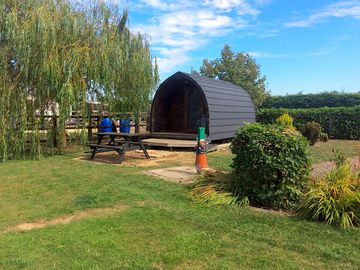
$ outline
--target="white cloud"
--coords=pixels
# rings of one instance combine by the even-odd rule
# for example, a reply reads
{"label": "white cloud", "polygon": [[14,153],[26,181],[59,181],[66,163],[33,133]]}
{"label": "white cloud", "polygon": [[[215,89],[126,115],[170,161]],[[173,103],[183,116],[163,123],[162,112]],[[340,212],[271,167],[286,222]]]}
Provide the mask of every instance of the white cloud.
{"label": "white cloud", "polygon": [[[197,1],[187,0],[141,0],[141,3],[153,8],[165,11],[169,11],[189,9],[196,10],[205,7],[213,10],[217,9],[221,12],[225,12],[236,11],[242,15],[258,15],[259,11],[250,4],[249,5],[248,0],[201,0]],[[271,1],[272,0],[253,0],[254,5],[262,5]]]}
{"label": "white cloud", "polygon": [[291,56],[289,55],[283,54],[279,54],[264,52],[249,52],[249,55],[255,58],[291,58]]}
{"label": "white cloud", "polygon": [[170,4],[160,0],[147,0],[143,1],[143,2],[150,6],[154,8],[161,9],[165,9],[169,8]]}
{"label": "white cloud", "polygon": [[187,8],[194,7],[194,1],[188,0],[141,0],[140,3],[144,4],[152,8],[164,11],[173,11],[175,10]]}
{"label": "white cloud", "polygon": [[360,0],[354,0],[352,1],[342,1],[329,5],[325,9],[315,13],[306,18],[306,19],[289,22],[283,25],[286,27],[308,27],[312,25],[320,22],[326,19],[333,17],[341,18],[342,17],[350,17],[356,19],[360,19]]}
{"label": "white cloud", "polygon": [[334,47],[330,48],[326,48],[320,49],[316,51],[304,52],[303,53],[291,54],[272,53],[266,52],[249,52],[249,56],[250,55],[255,58],[289,58],[293,59],[298,58],[313,57],[324,56],[329,55],[335,52],[338,48],[337,47]]}
{"label": "white cloud", "polygon": [[225,36],[232,31],[246,27],[249,21],[254,19],[260,12],[256,7],[268,2],[271,0],[201,0],[197,1],[189,0],[139,0],[145,7],[154,9],[158,15],[153,17],[147,24],[145,23],[133,25],[132,29],[149,35],[154,54],[158,56],[160,70],[169,72],[174,70],[177,66],[185,63],[191,60],[190,53],[195,50],[205,46],[210,39],[214,37]]}
{"label": "white cloud", "polygon": [[158,56],[159,54],[159,66],[161,70],[170,70],[181,64],[188,62],[190,59],[188,53],[204,45],[207,39],[215,36],[224,35],[230,31],[233,27],[233,19],[227,16],[215,14],[214,12],[206,10],[194,11],[185,10],[183,11],[166,13],[153,20],[152,24],[148,25],[143,24],[134,26],[134,30],[146,33],[150,36],[153,49]]}
{"label": "white cloud", "polygon": [[211,7],[215,9],[219,9],[225,12],[237,11],[238,16],[239,15],[247,15],[254,16],[259,15],[260,11],[248,3],[247,0],[204,0],[203,4],[206,6]]}
{"label": "white cloud", "polygon": [[244,2],[243,0],[205,0],[204,3],[206,5],[213,6],[213,7],[225,10],[230,10],[238,6]]}

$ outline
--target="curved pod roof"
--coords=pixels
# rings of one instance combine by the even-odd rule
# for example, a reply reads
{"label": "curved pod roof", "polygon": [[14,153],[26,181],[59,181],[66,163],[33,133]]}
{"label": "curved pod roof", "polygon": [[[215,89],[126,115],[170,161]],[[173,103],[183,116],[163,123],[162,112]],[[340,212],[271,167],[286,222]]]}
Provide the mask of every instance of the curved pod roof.
{"label": "curved pod roof", "polygon": [[[155,101],[159,93],[165,89],[175,81],[183,80],[192,82],[204,95],[209,115],[209,127],[208,135],[211,140],[218,140],[232,138],[237,130],[246,122],[255,122],[255,109],[252,101],[248,93],[242,88],[229,82],[209,78],[194,74],[185,73],[181,72],[177,72],[162,83],[159,88],[154,98]],[[156,108],[154,106],[155,102],[153,103],[152,113]]]}

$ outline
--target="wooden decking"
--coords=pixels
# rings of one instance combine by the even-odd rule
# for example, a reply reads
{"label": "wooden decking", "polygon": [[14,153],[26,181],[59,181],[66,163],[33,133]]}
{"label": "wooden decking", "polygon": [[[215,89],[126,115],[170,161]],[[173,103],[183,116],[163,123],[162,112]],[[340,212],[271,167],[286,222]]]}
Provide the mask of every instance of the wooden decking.
{"label": "wooden decking", "polygon": [[195,148],[197,144],[196,140],[184,140],[176,139],[158,138],[151,138],[147,139],[144,139],[143,142],[146,146],[150,146],[170,148]]}
{"label": "wooden decking", "polygon": [[150,135],[151,138],[163,139],[180,140],[196,140],[197,134],[185,133],[179,133],[161,132],[152,132]]}

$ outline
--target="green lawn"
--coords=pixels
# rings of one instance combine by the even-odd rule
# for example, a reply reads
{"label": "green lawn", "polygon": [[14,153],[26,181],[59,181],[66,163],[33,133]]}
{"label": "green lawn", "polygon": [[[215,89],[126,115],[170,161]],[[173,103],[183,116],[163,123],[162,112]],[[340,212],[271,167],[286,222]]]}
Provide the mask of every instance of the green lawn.
{"label": "green lawn", "polygon": [[360,141],[350,140],[331,140],[331,141],[324,143],[318,143],[314,146],[311,147],[311,153],[313,157],[313,161],[314,163],[318,163],[324,161],[328,161],[334,158],[334,154],[332,153],[332,149],[338,149],[343,152],[346,156],[347,157],[352,157],[357,155],[358,151],[360,151]]}
{"label": "green lawn", "polygon": [[[186,197],[187,187],[143,175],[141,171],[149,168],[127,167],[73,160],[79,153],[74,152],[63,156],[56,156],[38,161],[16,161],[0,164],[0,269],[275,269],[358,269],[360,264],[360,228],[341,230],[324,224],[307,221],[297,217],[276,214],[255,212],[249,209],[233,207],[210,207],[193,203]],[[121,205],[129,207],[125,211],[106,216],[95,216],[65,224],[23,232],[4,232],[5,229],[20,223],[54,218],[92,208],[110,207]],[[209,159],[211,167],[229,168],[231,154],[211,153]]]}

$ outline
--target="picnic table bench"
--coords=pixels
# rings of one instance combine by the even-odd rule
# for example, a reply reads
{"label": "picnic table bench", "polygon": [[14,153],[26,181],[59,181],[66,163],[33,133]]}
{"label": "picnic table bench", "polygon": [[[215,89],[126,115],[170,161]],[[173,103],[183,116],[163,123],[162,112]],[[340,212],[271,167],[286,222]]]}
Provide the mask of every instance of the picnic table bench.
{"label": "picnic table bench", "polygon": [[[97,143],[92,143],[88,144],[89,148],[92,150],[90,158],[92,161],[95,157],[96,153],[104,150],[114,150],[119,154],[120,158],[120,164],[124,160],[126,151],[136,149],[141,149],[148,160],[150,157],[142,141],[142,137],[143,138],[149,137],[149,133],[134,133],[132,134],[128,133],[106,132],[98,132],[97,135]],[[104,137],[109,137],[110,141],[106,144],[102,144]],[[121,140],[115,140],[119,138]]]}

